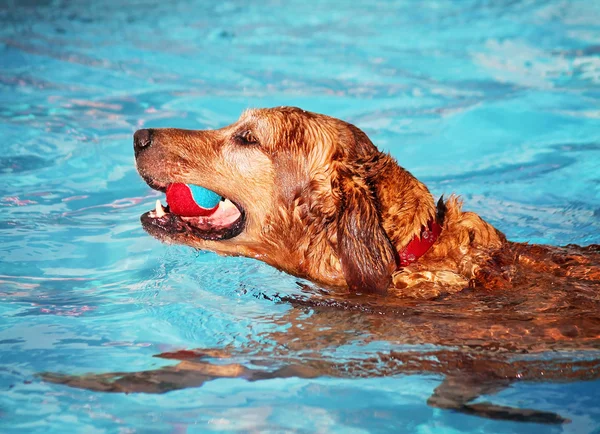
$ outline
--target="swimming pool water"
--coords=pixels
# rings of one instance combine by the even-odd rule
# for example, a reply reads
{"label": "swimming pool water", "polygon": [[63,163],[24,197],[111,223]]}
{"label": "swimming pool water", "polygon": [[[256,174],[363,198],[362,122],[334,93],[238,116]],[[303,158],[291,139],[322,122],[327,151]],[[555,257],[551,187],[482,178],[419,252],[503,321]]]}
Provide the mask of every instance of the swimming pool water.
{"label": "swimming pool water", "polygon": [[[132,132],[142,127],[216,128],[233,122],[246,107],[293,105],[348,120],[366,131],[376,145],[392,153],[405,168],[427,183],[435,195],[461,193],[468,209],[476,211],[514,240],[558,245],[600,243],[600,3],[591,1],[318,1],[159,1],[152,0],[89,2],[7,0],[0,7],[0,351],[0,432],[345,432],[530,432],[532,425],[487,420],[430,408],[424,403],[442,378],[433,374],[357,379],[279,379],[255,382],[227,378],[167,394],[105,394],[46,383],[34,375],[46,371],[72,373],[148,370],[173,363],[151,356],[174,349],[268,346],[273,333],[287,331],[291,306],[271,301],[272,296],[299,292],[297,280],[259,262],[162,245],[143,232],[138,219],[161,195],[149,189],[134,171]],[[597,433],[600,426],[600,381],[566,383],[518,383],[490,398],[493,402],[557,412],[572,419],[571,425],[542,428],[548,432]],[[333,338],[328,350],[346,357],[381,348],[402,349],[405,342],[382,342],[366,337],[360,321],[346,333],[356,338],[338,348]],[[309,310],[299,313],[299,324],[311,318]],[[309,351],[296,341],[293,352]]]}

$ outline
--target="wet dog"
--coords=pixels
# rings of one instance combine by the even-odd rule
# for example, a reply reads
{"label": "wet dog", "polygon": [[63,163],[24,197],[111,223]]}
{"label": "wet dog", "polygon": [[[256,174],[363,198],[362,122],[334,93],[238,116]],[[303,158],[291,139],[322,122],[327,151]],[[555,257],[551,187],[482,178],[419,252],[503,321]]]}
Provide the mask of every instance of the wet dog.
{"label": "wet dog", "polygon": [[[152,188],[163,191],[172,183],[194,184],[212,190],[224,198],[210,216],[183,217],[160,205],[140,218],[146,231],[160,240],[229,255],[238,255],[259,259],[286,272],[313,281],[323,290],[308,288],[308,297],[279,296],[277,300],[293,306],[280,321],[288,326],[285,333],[273,333],[271,345],[252,343],[245,347],[170,352],[158,356],[181,361],[176,365],[146,372],[120,372],[82,376],[44,374],[45,380],[100,391],[161,393],[225,377],[239,377],[251,381],[294,376],[305,378],[324,376],[351,378],[433,372],[445,378],[427,402],[433,406],[489,418],[558,424],[567,420],[556,413],[473,402],[479,396],[494,393],[517,381],[590,381],[600,377],[600,247],[551,247],[508,242],[504,235],[476,214],[462,211],[458,198],[435,201],[428,189],[390,156],[377,150],[363,131],[344,121],[294,108],[247,110],[236,123],[218,130],[145,129],[134,133],[134,147],[138,172]],[[338,346],[379,340],[412,345],[412,351],[379,352],[341,361],[322,355]],[[360,337],[347,331],[360,330]]]}
{"label": "wet dog", "polygon": [[460,201],[455,197],[436,202],[425,185],[400,166],[390,155],[380,152],[360,129],[341,120],[295,108],[282,108],[247,110],[236,123],[218,130],[194,131],[175,129],[140,130],[135,133],[134,146],[138,172],[152,188],[163,191],[172,183],[195,184],[216,192],[224,198],[216,213],[208,217],[181,217],[162,207],[141,217],[143,227],[152,235],[165,242],[182,244],[227,255],[238,255],[256,258],[295,276],[302,277],[342,293],[386,293],[397,296],[429,297],[474,286],[505,287],[516,281],[530,279],[532,273],[539,272],[599,282],[600,272],[581,251],[528,245],[508,242],[503,234],[475,213],[462,211]]}

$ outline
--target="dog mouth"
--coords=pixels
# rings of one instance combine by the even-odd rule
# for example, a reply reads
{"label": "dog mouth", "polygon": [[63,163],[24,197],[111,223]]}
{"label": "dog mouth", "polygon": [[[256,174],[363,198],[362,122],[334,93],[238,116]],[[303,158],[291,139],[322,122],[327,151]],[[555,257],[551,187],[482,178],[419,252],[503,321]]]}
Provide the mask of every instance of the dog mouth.
{"label": "dog mouth", "polygon": [[[143,214],[140,218],[143,228],[151,235],[161,240],[176,239],[195,237],[205,240],[216,241],[230,239],[236,237],[245,229],[245,213],[242,207],[226,198],[222,197],[215,209],[210,215],[186,217],[176,214],[170,209],[169,205],[163,206],[160,200],[156,201],[155,208]],[[161,192],[165,192],[169,185],[162,185],[152,180],[145,180],[150,187]]]}

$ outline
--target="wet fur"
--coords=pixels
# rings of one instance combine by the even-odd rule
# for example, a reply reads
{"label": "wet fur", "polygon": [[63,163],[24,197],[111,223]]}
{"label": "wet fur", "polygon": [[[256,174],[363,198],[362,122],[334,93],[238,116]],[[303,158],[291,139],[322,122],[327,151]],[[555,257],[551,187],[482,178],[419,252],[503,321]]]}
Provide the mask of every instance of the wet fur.
{"label": "wet fur", "polygon": [[[151,183],[183,182],[202,185],[243,206],[248,218],[245,230],[236,238],[220,241],[207,241],[185,233],[172,236],[153,234],[164,241],[179,243],[227,255],[241,255],[259,259],[286,272],[343,292],[360,293],[389,293],[395,296],[429,298],[471,287],[501,288],[509,285],[515,274],[527,273],[528,269],[552,268],[552,248],[546,246],[547,255],[531,255],[531,249],[508,242],[503,234],[475,213],[462,211],[462,203],[455,195],[436,203],[425,185],[400,166],[390,155],[380,152],[360,129],[341,120],[291,107],[247,110],[236,123],[218,130],[194,131],[171,129],[152,130],[153,145],[136,156],[139,173]],[[400,269],[397,264],[398,253],[434,218],[443,226],[442,234],[432,248],[414,264]],[[235,140],[238,134],[248,131],[258,140],[258,144],[244,145]],[[588,265],[584,260],[574,272],[588,279]]]}

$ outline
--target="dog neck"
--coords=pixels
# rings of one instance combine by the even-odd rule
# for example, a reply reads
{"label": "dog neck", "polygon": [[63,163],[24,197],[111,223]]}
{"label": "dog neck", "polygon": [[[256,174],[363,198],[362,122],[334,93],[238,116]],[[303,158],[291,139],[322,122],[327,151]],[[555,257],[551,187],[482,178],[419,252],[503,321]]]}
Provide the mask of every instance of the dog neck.
{"label": "dog neck", "polygon": [[436,209],[433,197],[425,185],[419,181],[410,173],[398,165],[392,157],[385,156],[386,161],[377,174],[378,181],[374,183],[381,213],[382,225],[388,237],[399,254],[417,237],[421,237],[424,228],[429,228],[436,218]]}

